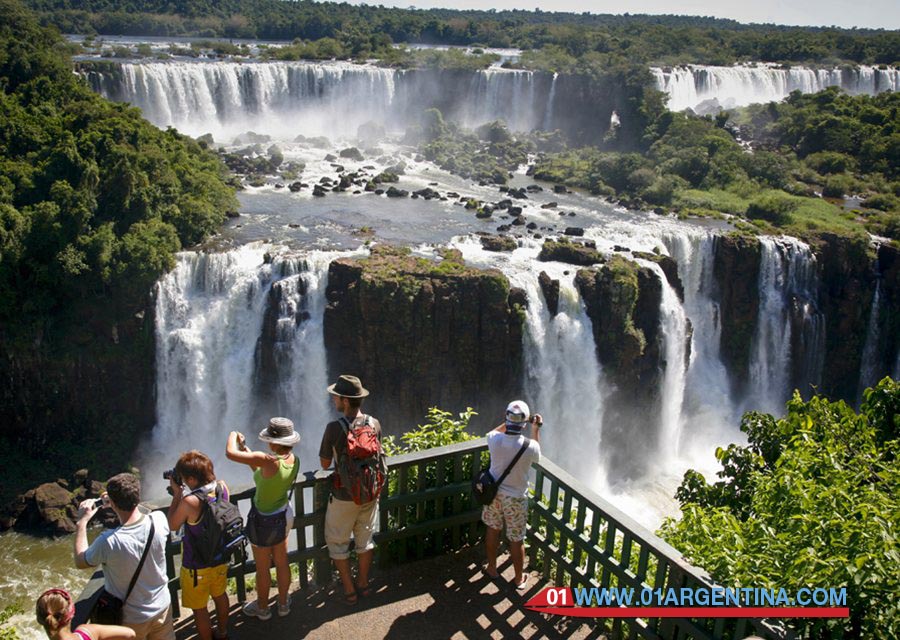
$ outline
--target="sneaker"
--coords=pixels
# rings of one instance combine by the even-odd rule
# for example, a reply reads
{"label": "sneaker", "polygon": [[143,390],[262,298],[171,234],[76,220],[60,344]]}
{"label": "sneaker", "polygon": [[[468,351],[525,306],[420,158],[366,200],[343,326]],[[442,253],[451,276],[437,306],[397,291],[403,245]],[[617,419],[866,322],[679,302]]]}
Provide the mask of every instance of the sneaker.
{"label": "sneaker", "polygon": [[285,605],[278,604],[277,612],[279,617],[284,617],[290,614],[291,598],[289,594],[286,601]]}
{"label": "sneaker", "polygon": [[258,602],[254,600],[245,604],[242,609],[244,615],[249,616],[256,617],[262,621],[269,620],[272,616],[270,609],[268,607],[264,609],[259,607]]}

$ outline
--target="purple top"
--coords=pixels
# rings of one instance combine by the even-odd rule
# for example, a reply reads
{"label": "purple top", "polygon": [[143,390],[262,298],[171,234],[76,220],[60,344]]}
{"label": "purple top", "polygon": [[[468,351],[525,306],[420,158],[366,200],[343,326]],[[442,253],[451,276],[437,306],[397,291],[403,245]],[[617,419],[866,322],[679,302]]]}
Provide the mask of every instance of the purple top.
{"label": "purple top", "polygon": [[[189,569],[207,568],[195,558],[193,546],[195,539],[201,536],[206,526],[206,516],[209,512],[201,508],[201,517],[194,523],[189,521],[185,522],[182,543],[182,567]],[[204,497],[209,504],[216,501],[216,489],[217,481],[198,488],[188,495],[195,495],[203,501]],[[223,499],[228,501],[229,497],[227,486],[221,482]]]}

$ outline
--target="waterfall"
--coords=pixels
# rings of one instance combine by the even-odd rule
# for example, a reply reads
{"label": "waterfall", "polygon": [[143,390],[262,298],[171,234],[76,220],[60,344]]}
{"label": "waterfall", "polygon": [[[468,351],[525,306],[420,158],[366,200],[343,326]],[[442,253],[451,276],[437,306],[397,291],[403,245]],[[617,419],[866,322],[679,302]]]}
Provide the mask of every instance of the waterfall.
{"label": "waterfall", "polygon": [[670,110],[679,111],[690,108],[702,113],[707,113],[751,104],[782,100],[797,89],[803,93],[814,93],[831,86],[836,86],[853,95],[873,95],[886,91],[897,91],[900,86],[900,69],[881,69],[865,65],[854,69],[813,69],[802,67],[783,69],[773,65],[757,65],[722,66],[690,65],[667,69],[651,68],[658,89],[668,94]]}
{"label": "waterfall", "polygon": [[551,130],[553,123],[554,107],[556,96],[558,73],[554,73],[552,79],[548,100],[542,127],[546,131]]}
{"label": "waterfall", "polygon": [[760,239],[762,257],[758,282],[759,306],[757,328],[751,345],[750,386],[748,408],[778,415],[782,414],[788,391],[791,326],[787,311],[786,288],[787,279],[786,266],[776,241],[766,237]]}
{"label": "waterfall", "polygon": [[880,333],[879,328],[881,297],[882,278],[878,277],[872,303],[862,357],[859,385],[857,396],[857,403],[862,402],[864,389],[872,387],[879,382],[878,378],[880,366],[879,357],[879,345]]}
{"label": "waterfall", "polygon": [[538,95],[536,75],[530,71],[491,68],[471,73],[468,82],[459,82],[454,74],[437,71],[406,71],[342,62],[251,62],[143,61],[121,63],[114,69],[93,70],[88,64],[83,74],[93,89],[111,100],[124,101],[140,107],[146,118],[161,128],[172,126],[194,137],[210,132],[217,141],[230,142],[236,135],[250,130],[282,140],[292,140],[299,134],[354,138],[360,125],[373,120],[400,132],[409,122],[430,107],[439,107],[449,119],[458,119],[471,128],[493,120],[504,120],[513,130],[530,130],[538,126],[546,106],[543,97]]}
{"label": "waterfall", "polygon": [[684,310],[691,323],[690,355],[686,378],[683,406],[683,421],[691,426],[692,441],[702,434],[712,438],[733,438],[740,415],[739,408],[730,388],[728,372],[721,355],[721,315],[719,303],[713,296],[716,287],[713,266],[714,260],[715,234],[702,232],[669,234],[662,238],[668,252],[678,265],[678,273],[684,289]]}
{"label": "waterfall", "polygon": [[662,333],[665,370],[662,381],[658,435],[658,455],[664,458],[674,459],[678,457],[682,426],[682,409],[685,395],[687,355],[686,348],[689,332],[689,322],[678,296],[658,264],[641,260],[640,262],[655,272],[660,281],[662,292],[660,307],[660,324]]}
{"label": "waterfall", "polygon": [[[219,476],[247,485],[249,478],[223,459],[226,434],[231,430],[243,431],[253,447],[259,430],[265,425],[265,418],[277,412],[293,419],[304,439],[299,450],[302,464],[314,465],[318,442],[330,412],[325,391],[326,363],[322,332],[327,267],[333,255],[313,251],[301,260],[281,255],[266,261],[267,246],[247,245],[225,253],[181,253],[175,269],[158,283],[156,309],[157,420],[143,467],[153,493],[161,493],[160,470],[172,466],[180,452],[196,447],[211,455]],[[267,313],[275,322],[272,366],[278,371],[271,378],[276,386],[271,401],[263,401],[259,392],[260,350],[263,346]],[[282,301],[272,310],[269,305],[276,284]]]}
{"label": "waterfall", "polygon": [[[589,483],[600,479],[600,444],[602,439],[603,397],[608,393],[597,358],[591,323],[582,304],[580,295],[573,283],[573,276],[560,276],[560,296],[558,313],[552,317],[543,299],[536,272],[509,274],[513,283],[526,291],[528,299],[524,342],[525,376],[525,394],[533,403],[532,410],[541,413],[547,426],[542,432],[544,450],[549,457],[566,462],[581,460]],[[581,432],[577,438],[572,437],[572,429],[576,424]]]}
{"label": "waterfall", "polygon": [[825,353],[825,317],[818,307],[818,292],[819,288],[818,265],[815,255],[808,246],[798,241],[787,242],[786,238],[783,243],[788,269],[788,294],[790,298],[794,338],[791,350],[792,357],[795,360],[790,388],[799,389],[803,397],[807,398],[821,385]]}
{"label": "waterfall", "polygon": [[762,252],[759,279],[759,306],[757,328],[751,345],[750,387],[744,408],[781,415],[792,388],[798,388],[806,394],[821,381],[825,345],[824,318],[817,308],[818,275],[815,258],[808,246],[794,239],[761,237],[760,242]]}

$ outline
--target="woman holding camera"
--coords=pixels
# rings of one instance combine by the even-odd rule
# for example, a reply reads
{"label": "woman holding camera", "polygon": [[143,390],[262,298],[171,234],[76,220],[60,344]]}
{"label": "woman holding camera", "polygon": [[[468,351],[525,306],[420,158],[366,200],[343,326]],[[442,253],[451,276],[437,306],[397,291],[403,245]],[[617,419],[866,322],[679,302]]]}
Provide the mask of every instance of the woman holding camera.
{"label": "woman holding camera", "polygon": [[269,452],[250,451],[243,435],[234,431],[230,432],[225,455],[231,460],[251,467],[256,488],[247,522],[246,530],[256,565],[256,580],[257,600],[244,605],[243,613],[266,621],[272,617],[267,603],[271,585],[270,567],[275,564],[278,590],[278,616],[287,616],[290,610],[289,588],[291,579],[287,556],[287,535],[293,525],[293,511],[290,502],[290,495],[299,470],[299,461],[291,449],[301,440],[291,420],[281,417],[273,417],[259,435],[260,440],[268,444]]}
{"label": "woman holding camera", "polygon": [[217,615],[216,639],[226,638],[229,613],[229,604],[226,592],[228,566],[218,549],[203,548],[203,534],[213,513],[208,509],[204,510],[201,499],[209,503],[219,500],[228,500],[228,490],[224,483],[215,479],[212,460],[197,449],[182,454],[171,473],[166,474],[170,482],[169,492],[173,497],[168,513],[169,528],[174,532],[184,524],[182,565],[181,572],[182,605],[192,610],[198,634],[201,640],[213,640],[212,622],[207,606],[210,597],[214,601]]}
{"label": "woman holding camera", "polygon": [[53,588],[46,591],[37,599],[35,612],[38,624],[43,627],[48,637],[52,640],[134,640],[136,631],[127,627],[114,625],[86,624],[78,626],[75,630],[71,630],[71,623],[75,613],[75,601],[66,589]]}

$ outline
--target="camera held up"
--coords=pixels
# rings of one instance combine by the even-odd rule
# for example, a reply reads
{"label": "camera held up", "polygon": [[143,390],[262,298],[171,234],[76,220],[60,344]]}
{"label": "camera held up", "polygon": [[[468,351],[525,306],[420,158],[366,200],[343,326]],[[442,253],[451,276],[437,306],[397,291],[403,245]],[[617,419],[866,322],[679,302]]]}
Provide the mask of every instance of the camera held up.
{"label": "camera held up", "polygon": [[[162,475],[164,480],[170,480],[179,485],[182,484],[182,479],[179,473],[174,469],[165,470]],[[169,495],[173,495],[173,492],[171,486],[166,488]]]}

